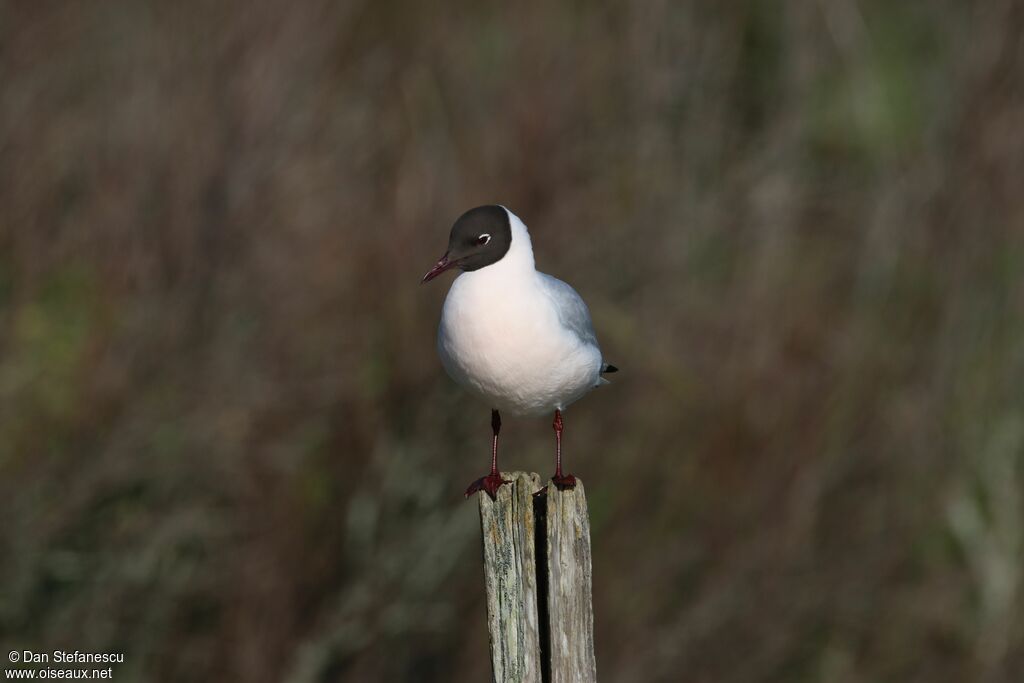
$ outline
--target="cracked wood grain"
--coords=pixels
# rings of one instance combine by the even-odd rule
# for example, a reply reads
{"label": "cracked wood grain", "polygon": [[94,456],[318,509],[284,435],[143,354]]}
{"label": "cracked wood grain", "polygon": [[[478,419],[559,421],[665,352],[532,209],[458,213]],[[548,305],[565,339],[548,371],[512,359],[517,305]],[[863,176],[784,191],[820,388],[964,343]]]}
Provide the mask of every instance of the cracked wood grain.
{"label": "cracked wood grain", "polygon": [[483,540],[484,570],[493,679],[496,683],[542,683],[538,618],[537,570],[533,494],[541,488],[540,479],[536,474],[514,472],[502,474],[513,484],[500,487],[495,502],[484,493],[478,494]]}
{"label": "cracked wood grain", "polygon": [[550,639],[550,683],[591,683],[596,681],[596,664],[593,635],[592,567],[589,517],[583,482],[578,479],[575,489],[560,491],[549,481],[546,493],[546,539],[547,609]]}
{"label": "cracked wood grain", "polygon": [[579,479],[574,490],[560,491],[550,483],[540,495],[534,496],[541,488],[539,475],[531,473],[503,473],[513,484],[501,487],[494,502],[484,493],[478,494],[483,538],[484,570],[493,678],[494,682],[591,683],[597,680],[593,636],[592,571],[589,519],[584,487]]}

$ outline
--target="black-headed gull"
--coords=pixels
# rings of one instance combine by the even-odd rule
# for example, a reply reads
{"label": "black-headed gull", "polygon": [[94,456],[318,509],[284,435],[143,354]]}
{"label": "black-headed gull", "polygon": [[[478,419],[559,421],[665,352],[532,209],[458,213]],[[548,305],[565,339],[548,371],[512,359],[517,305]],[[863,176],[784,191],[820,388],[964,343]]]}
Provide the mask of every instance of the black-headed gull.
{"label": "black-headed gull", "polygon": [[607,382],[600,375],[618,370],[603,359],[585,302],[570,285],[536,270],[530,236],[523,222],[504,206],[492,205],[473,208],[457,219],[450,232],[448,250],[421,281],[427,282],[453,267],[464,271],[453,281],[443,306],[437,341],[438,351],[444,368],[452,378],[491,406],[493,434],[491,472],[468,486],[466,497],[482,489],[493,498],[504,481],[497,467],[497,447],[501,411],[516,416],[535,416],[554,413],[553,427],[556,435],[556,469],[552,480],[560,489],[575,487],[574,475],[563,475],[561,463],[562,410],[592,389]]}

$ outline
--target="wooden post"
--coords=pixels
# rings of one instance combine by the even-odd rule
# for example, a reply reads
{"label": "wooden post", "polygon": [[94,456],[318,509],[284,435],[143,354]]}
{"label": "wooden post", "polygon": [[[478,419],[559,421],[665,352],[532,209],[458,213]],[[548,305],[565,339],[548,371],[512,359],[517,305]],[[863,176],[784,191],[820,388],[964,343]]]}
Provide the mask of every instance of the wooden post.
{"label": "wooden post", "polygon": [[484,570],[493,679],[497,683],[525,682],[550,683],[591,683],[597,680],[593,638],[592,578],[589,522],[584,487],[578,480],[575,490],[560,491],[550,483],[543,493],[538,474],[518,472],[502,474],[514,483],[501,488],[494,502],[485,493],[478,494],[483,537]]}
{"label": "wooden post", "polygon": [[575,489],[560,491],[549,481],[546,493],[546,537],[547,595],[550,642],[551,683],[588,683],[596,681],[596,665],[593,636],[592,567],[589,517],[583,482],[578,479]]}
{"label": "wooden post", "polygon": [[502,474],[513,484],[500,486],[495,502],[484,492],[478,493],[483,540],[484,569],[493,680],[499,683],[542,682],[538,620],[537,572],[533,494],[541,488],[539,475],[520,472]]}

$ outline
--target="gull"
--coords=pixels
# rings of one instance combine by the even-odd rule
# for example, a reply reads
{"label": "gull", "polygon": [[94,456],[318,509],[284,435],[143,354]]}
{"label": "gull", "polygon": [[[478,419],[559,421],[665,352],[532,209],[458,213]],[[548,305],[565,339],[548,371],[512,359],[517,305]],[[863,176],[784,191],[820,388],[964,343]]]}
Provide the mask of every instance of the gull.
{"label": "gull", "polygon": [[454,268],[462,271],[453,281],[443,305],[436,346],[443,366],[454,381],[491,406],[492,445],[490,473],[469,485],[466,496],[482,490],[493,499],[505,481],[497,467],[497,449],[502,413],[523,417],[554,414],[552,425],[556,436],[555,471],[551,481],[560,489],[574,488],[577,479],[571,474],[562,474],[563,410],[594,388],[608,382],[600,375],[618,370],[603,359],[585,302],[569,284],[536,270],[530,237],[524,222],[502,205],[488,205],[471,209],[458,218],[451,228],[447,251],[422,280],[423,284]]}

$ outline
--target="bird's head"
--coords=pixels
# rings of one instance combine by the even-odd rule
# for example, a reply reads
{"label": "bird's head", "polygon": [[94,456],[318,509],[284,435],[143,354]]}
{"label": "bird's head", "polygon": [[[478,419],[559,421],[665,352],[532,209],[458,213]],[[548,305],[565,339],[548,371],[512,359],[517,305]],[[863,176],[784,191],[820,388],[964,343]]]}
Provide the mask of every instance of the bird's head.
{"label": "bird's head", "polygon": [[447,251],[430,271],[422,278],[422,283],[428,282],[449,269],[458,268],[464,271],[474,271],[497,262],[503,258],[510,248],[512,236],[509,215],[506,209],[496,204],[474,208],[466,212],[456,220],[451,229]]}

